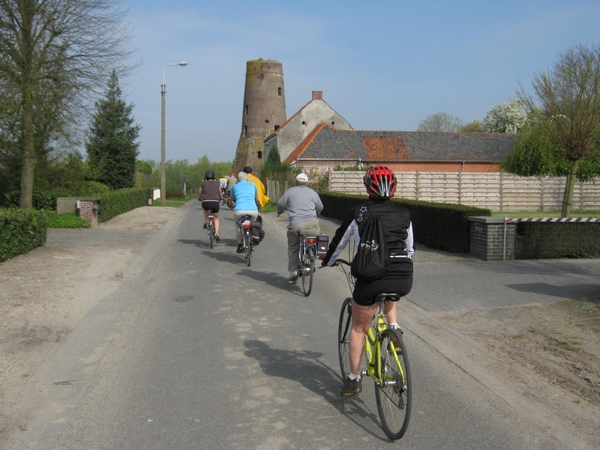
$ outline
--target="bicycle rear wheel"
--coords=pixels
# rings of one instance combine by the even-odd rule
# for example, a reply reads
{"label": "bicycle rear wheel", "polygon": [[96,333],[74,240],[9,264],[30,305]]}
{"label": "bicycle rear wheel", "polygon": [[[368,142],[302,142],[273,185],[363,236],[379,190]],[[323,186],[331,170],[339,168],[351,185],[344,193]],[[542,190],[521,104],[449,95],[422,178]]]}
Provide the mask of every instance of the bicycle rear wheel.
{"label": "bicycle rear wheel", "polygon": [[246,248],[246,254],[247,266],[251,266],[252,247],[251,238],[249,232],[244,233],[244,241]]}
{"label": "bicycle rear wheel", "polygon": [[312,289],[314,269],[314,257],[310,247],[308,247],[305,252],[304,259],[301,269],[302,288],[303,288],[304,295],[308,297],[310,294]]}
{"label": "bicycle rear wheel", "polygon": [[342,380],[345,380],[350,372],[349,349],[349,341],[351,326],[352,309],[351,304],[352,299],[349,297],[344,300],[340,313],[338,329],[338,342],[339,358]]}
{"label": "bicycle rear wheel", "polygon": [[382,332],[380,337],[381,349],[380,359],[381,369],[381,383],[375,385],[377,407],[384,431],[390,438],[395,440],[403,437],[407,430],[411,414],[412,394],[411,374],[406,349],[401,334],[396,330],[388,328]]}
{"label": "bicycle rear wheel", "polygon": [[209,224],[208,228],[209,240],[210,244],[210,248],[213,249],[214,241],[214,230],[212,224]]}

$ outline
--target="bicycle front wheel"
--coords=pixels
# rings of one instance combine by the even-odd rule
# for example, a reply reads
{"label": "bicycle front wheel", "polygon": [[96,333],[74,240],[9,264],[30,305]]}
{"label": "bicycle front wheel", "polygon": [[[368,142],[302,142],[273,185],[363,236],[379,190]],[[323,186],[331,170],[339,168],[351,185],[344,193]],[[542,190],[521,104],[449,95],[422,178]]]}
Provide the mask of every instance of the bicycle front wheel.
{"label": "bicycle front wheel", "polygon": [[380,361],[381,367],[380,371],[381,381],[375,385],[377,407],[384,431],[390,438],[395,440],[403,437],[407,430],[411,414],[412,396],[411,374],[405,345],[399,331],[388,328],[382,332],[380,338],[381,348]]}
{"label": "bicycle front wheel", "polygon": [[307,249],[301,269],[302,286],[304,294],[308,297],[310,294],[312,289],[314,269],[314,260],[309,249]]}
{"label": "bicycle front wheel", "polygon": [[351,322],[352,312],[351,303],[352,299],[349,297],[344,300],[340,313],[338,329],[338,342],[339,358],[342,380],[345,380],[350,372],[349,349],[349,340],[351,328]]}

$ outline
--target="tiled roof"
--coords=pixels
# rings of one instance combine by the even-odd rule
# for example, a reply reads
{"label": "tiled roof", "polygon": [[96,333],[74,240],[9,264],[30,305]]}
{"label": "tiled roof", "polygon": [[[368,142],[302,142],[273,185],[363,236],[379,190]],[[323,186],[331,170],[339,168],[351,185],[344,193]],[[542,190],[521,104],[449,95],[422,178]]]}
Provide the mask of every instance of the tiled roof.
{"label": "tiled roof", "polygon": [[514,135],[491,133],[454,133],[428,132],[339,130],[327,125],[315,129],[285,162],[304,159],[351,160],[360,158],[365,161],[446,161],[458,162],[466,161],[499,162],[512,151]]}

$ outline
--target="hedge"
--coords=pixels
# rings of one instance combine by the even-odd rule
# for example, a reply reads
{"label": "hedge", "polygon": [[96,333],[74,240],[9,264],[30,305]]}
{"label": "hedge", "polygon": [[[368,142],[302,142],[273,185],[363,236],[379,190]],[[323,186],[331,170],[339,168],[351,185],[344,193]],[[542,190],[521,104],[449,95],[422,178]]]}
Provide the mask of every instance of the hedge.
{"label": "hedge", "polygon": [[515,250],[515,259],[546,259],[569,258],[600,258],[600,222],[578,222],[574,223],[564,222],[549,223],[545,222],[519,222],[516,229]]}
{"label": "hedge", "polygon": [[46,240],[46,219],[45,212],[31,209],[7,208],[0,208],[0,261],[25,253],[45,244]]}
{"label": "hedge", "polygon": [[116,216],[124,213],[141,206],[146,206],[150,197],[149,189],[144,188],[128,188],[111,191],[101,197],[98,203],[98,222],[104,222]]}
{"label": "hedge", "polygon": [[[32,195],[32,207],[37,210],[56,211],[57,207],[57,197],[69,197],[74,195],[70,190],[64,189],[57,189],[59,190],[39,191],[34,191]],[[5,194],[5,199],[4,203],[8,206],[20,207],[20,191],[13,191]]]}
{"label": "hedge", "polygon": [[[471,216],[491,216],[491,211],[487,209],[476,208],[462,205],[433,203],[397,198],[392,201],[402,204],[410,211],[413,224],[414,237],[416,242],[425,245],[430,248],[456,253],[470,253],[470,223],[468,219]],[[348,211],[355,206],[367,202],[368,196],[350,195],[329,192],[320,195],[324,208],[322,214],[328,217],[342,220]]]}

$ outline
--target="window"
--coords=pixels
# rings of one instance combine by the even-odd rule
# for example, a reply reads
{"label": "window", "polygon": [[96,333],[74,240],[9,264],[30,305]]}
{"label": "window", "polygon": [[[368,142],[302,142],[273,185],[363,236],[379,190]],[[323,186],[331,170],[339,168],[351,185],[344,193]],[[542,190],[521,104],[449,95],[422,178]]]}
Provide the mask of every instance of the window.
{"label": "window", "polygon": [[248,128],[247,126],[244,126],[243,132],[243,136],[247,136]]}
{"label": "window", "polygon": [[248,105],[245,105],[244,108],[244,114],[247,115],[248,113]]}
{"label": "window", "polygon": [[282,96],[282,88],[280,87],[278,87],[278,95],[281,96]]}
{"label": "window", "polygon": [[274,128],[275,132],[276,131],[281,127],[279,125],[275,125]]}
{"label": "window", "polygon": [[268,124],[269,123],[269,119],[266,119],[265,122],[266,123]]}
{"label": "window", "polygon": [[262,151],[258,151],[257,154],[258,159],[262,159],[262,156],[263,152]]}
{"label": "window", "polygon": [[306,121],[303,120],[301,123],[302,125],[306,125]]}

